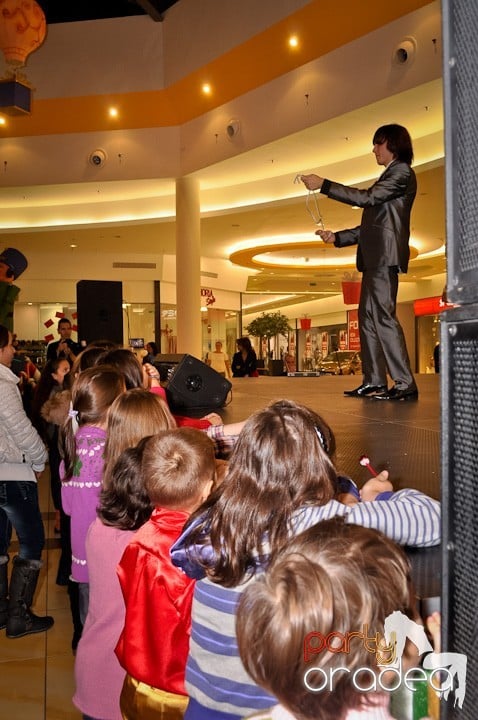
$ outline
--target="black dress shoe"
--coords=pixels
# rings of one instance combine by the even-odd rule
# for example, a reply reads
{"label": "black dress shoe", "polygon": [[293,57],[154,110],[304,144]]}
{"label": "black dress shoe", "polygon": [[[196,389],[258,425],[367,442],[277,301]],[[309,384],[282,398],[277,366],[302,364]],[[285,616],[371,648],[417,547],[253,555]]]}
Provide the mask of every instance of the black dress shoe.
{"label": "black dress shoe", "polygon": [[385,392],[378,394],[374,395],[373,399],[379,400],[396,401],[401,401],[418,400],[418,391],[416,387],[408,388],[398,388],[395,386],[389,390]]}
{"label": "black dress shoe", "polygon": [[344,395],[350,397],[363,397],[377,393],[387,393],[387,385],[375,385],[366,383],[361,385],[357,388],[353,390],[349,391],[344,391]]}

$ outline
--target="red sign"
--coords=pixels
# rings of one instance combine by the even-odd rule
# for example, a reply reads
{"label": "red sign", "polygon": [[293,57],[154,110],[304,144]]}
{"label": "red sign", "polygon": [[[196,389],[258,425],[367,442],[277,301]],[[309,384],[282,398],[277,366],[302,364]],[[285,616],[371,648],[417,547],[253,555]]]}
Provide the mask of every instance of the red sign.
{"label": "red sign", "polygon": [[438,314],[445,310],[453,307],[453,304],[444,302],[440,296],[433,297],[418,299],[414,301],[414,312],[415,316],[433,315]]}
{"label": "red sign", "polygon": [[342,350],[346,350],[347,348],[347,331],[345,330],[340,330],[339,333],[339,349]]}
{"label": "red sign", "polygon": [[201,296],[202,298],[206,298],[206,306],[208,306],[214,304],[215,300],[212,289],[208,288],[201,288]]}
{"label": "red sign", "polygon": [[348,342],[348,346],[350,350],[360,351],[360,339],[359,332],[358,313],[358,309],[347,311]]}

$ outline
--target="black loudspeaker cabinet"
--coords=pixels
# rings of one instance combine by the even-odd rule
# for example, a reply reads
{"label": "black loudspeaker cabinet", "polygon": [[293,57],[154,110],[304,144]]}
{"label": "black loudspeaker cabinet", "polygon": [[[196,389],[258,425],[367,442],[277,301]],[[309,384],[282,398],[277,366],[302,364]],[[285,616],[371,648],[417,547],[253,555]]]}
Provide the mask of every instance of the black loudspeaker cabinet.
{"label": "black loudspeaker cabinet", "polygon": [[442,651],[467,654],[466,693],[462,709],[454,701],[453,695],[441,704],[441,719],[476,720],[478,704],[478,639],[476,627],[478,588],[477,555],[478,539],[478,304],[453,309],[441,315],[441,362],[440,375],[442,414],[442,505],[443,523],[442,556],[443,578],[442,583]]}
{"label": "black loudspeaker cabinet", "polygon": [[118,281],[98,281],[82,280],[77,283],[77,305],[78,339],[80,343],[88,344],[101,339],[107,339],[119,345],[123,345],[122,283]]}
{"label": "black loudspeaker cabinet", "polygon": [[478,119],[478,53],[477,49],[478,17],[478,3],[470,0],[442,0],[444,67],[446,183],[447,231],[447,297],[450,302],[465,304],[478,302],[478,165],[477,161],[478,145],[477,137]]}
{"label": "black loudspeaker cabinet", "polygon": [[214,370],[198,359],[190,355],[185,355],[172,373],[166,391],[169,405],[173,410],[178,411],[196,409],[210,409],[222,407],[225,403],[232,386],[229,381]]}

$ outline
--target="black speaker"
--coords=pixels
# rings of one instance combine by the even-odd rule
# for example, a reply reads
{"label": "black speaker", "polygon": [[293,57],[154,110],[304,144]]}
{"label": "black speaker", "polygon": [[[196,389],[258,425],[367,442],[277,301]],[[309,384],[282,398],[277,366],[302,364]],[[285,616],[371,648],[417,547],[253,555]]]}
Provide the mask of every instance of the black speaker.
{"label": "black speaker", "polygon": [[87,344],[102,339],[107,339],[119,345],[123,346],[122,283],[118,281],[96,281],[82,280],[77,283],[77,303],[78,341]]}
{"label": "black speaker", "polygon": [[440,378],[442,421],[442,509],[443,513],[442,651],[467,654],[467,684],[463,707],[449,699],[441,704],[441,720],[473,720],[477,717],[478,697],[478,635],[476,631],[476,612],[478,592],[478,575],[476,571],[476,548],[478,544],[478,225],[478,167],[476,160],[478,149],[478,54],[476,43],[478,28],[478,4],[469,0],[442,0],[444,64],[445,136],[447,226],[447,299],[461,306],[443,313],[441,317],[440,344],[441,357]]}
{"label": "black speaker", "polygon": [[175,410],[192,409],[210,409],[222,407],[232,387],[229,381],[204,363],[191,355],[185,355],[181,361],[172,372],[166,391],[169,405]]}
{"label": "black speaker", "polygon": [[478,165],[476,161],[478,146],[476,130],[478,126],[478,53],[476,47],[478,27],[478,4],[469,0],[442,0],[443,24],[446,180],[447,230],[447,297],[449,301],[461,304],[478,302]]}
{"label": "black speaker", "polygon": [[476,720],[478,704],[478,684],[474,681],[478,674],[478,638],[476,630],[476,615],[478,591],[478,574],[476,570],[478,537],[478,305],[466,305],[441,314],[441,362],[440,375],[442,410],[442,503],[443,523],[442,650],[467,654],[467,679],[465,700],[462,708],[455,706],[452,699],[442,705],[442,719]]}

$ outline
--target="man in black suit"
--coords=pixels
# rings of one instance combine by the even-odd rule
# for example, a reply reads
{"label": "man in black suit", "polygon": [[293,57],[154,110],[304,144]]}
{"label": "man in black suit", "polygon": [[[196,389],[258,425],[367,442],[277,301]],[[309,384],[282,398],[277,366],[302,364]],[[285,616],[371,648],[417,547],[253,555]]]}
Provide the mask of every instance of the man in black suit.
{"label": "man in black suit", "polygon": [[[363,383],[357,388],[344,394],[355,397],[373,396],[375,400],[414,400],[419,395],[411,369],[403,331],[396,315],[396,301],[398,289],[398,273],[407,273],[409,256],[410,216],[417,189],[416,176],[410,165],[413,159],[412,141],[406,128],[395,124],[379,127],[373,138],[373,150],[377,163],[386,168],[378,180],[368,189],[359,189],[339,184],[313,174],[300,176],[309,191],[318,190],[334,200],[364,208],[360,226],[336,232],[321,229],[315,232],[327,243],[332,243],[338,248],[357,244],[357,269],[363,273],[358,313],[363,375]],[[394,382],[393,388],[387,389],[387,370]]]}
{"label": "man in black suit", "polygon": [[74,342],[71,338],[72,328],[70,320],[66,318],[61,318],[58,323],[58,332],[60,336],[60,340],[51,342],[47,348],[47,360],[58,358],[63,358],[67,359],[71,366],[79,353],[81,352],[81,347],[79,343]]}

